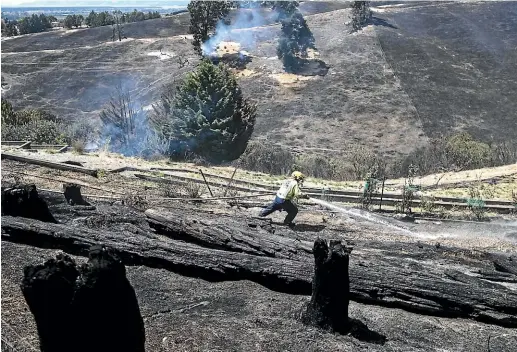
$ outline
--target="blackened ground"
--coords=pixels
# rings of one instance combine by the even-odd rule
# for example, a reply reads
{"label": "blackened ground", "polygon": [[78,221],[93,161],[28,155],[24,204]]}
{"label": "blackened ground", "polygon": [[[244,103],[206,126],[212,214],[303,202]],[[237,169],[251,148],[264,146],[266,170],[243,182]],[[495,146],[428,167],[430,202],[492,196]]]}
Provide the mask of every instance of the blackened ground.
{"label": "blackened ground", "polygon": [[387,60],[400,80],[402,86],[417,109],[426,135],[434,137],[456,129],[466,130],[484,140],[509,140],[514,138],[517,127],[516,109],[517,79],[517,2],[469,2],[438,4],[401,9],[392,8],[374,14],[384,23],[375,27]]}
{"label": "blackened ground", "polygon": [[[164,270],[141,267],[127,267],[127,275],[136,292],[146,329],[146,351],[153,351],[371,351],[513,351],[517,340],[517,331],[461,319],[450,319],[422,316],[395,309],[389,309],[351,303],[349,309],[349,316],[363,323],[372,331],[386,336],[387,340],[383,346],[360,341],[354,337],[325,333],[315,328],[308,328],[300,322],[300,313],[310,297],[287,295],[271,291],[259,285],[247,281],[212,283],[193,278],[184,277]],[[57,251],[37,248],[2,241],[2,325],[15,332],[9,335],[20,351],[30,351],[27,343],[37,348],[37,335],[34,322],[19,288],[23,275],[23,267],[28,264],[42,262],[56,255]],[[73,258],[78,262],[84,262],[87,258]]]}

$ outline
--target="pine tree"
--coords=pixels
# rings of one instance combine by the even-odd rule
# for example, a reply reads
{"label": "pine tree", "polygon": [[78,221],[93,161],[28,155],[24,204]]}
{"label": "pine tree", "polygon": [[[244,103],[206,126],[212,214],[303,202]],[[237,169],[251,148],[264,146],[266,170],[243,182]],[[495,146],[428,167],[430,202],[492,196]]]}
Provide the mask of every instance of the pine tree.
{"label": "pine tree", "polygon": [[151,118],[151,122],[161,136],[169,141],[170,156],[183,155],[187,152],[191,152],[212,162],[219,162],[237,159],[244,151],[253,131],[256,114],[256,105],[245,99],[233,73],[224,65],[215,65],[208,60],[203,60],[195,71],[188,74],[173,96],[169,94],[163,95],[160,106],[154,108],[155,114]]}
{"label": "pine tree", "polygon": [[188,10],[190,14],[190,24],[189,31],[194,37],[193,45],[196,52],[200,54],[202,53],[201,44],[209,39],[210,32],[215,30],[217,24],[221,19],[225,19],[229,13],[233,3],[230,1],[191,1],[188,6]]}
{"label": "pine tree", "polygon": [[300,58],[306,58],[308,53],[307,52],[309,48],[315,49],[315,41],[313,35],[301,13],[297,10],[289,17],[285,18],[282,22],[281,36],[280,37],[277,49],[277,57],[282,60],[285,68],[287,72],[292,72],[299,68],[300,62]]}

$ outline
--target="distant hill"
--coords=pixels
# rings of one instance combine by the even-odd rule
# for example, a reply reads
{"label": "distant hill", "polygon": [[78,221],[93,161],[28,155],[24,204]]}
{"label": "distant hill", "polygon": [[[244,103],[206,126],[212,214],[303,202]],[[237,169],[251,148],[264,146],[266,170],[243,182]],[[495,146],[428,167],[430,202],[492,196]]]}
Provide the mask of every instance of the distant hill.
{"label": "distant hill", "polygon": [[[345,154],[353,145],[362,145],[391,157],[407,153],[426,143],[429,137],[460,130],[466,130],[485,140],[507,140],[515,137],[517,129],[517,106],[516,57],[516,3],[420,3],[381,7],[375,10],[374,24],[357,33],[349,34],[347,25],[350,11],[344,3],[305,2],[300,6],[316,39],[316,57],[330,67],[325,76],[296,76],[283,74],[282,64],[276,57],[276,46],[280,28],[279,24],[265,23],[260,27],[236,31],[234,40],[238,42],[239,36],[254,39],[241,48],[253,55],[253,61],[238,75],[244,92],[259,103],[258,116],[254,139],[267,139],[269,143],[299,148],[309,153]],[[198,61],[187,34],[189,18],[187,14],[125,25],[126,41],[111,42],[111,27],[50,32],[2,40],[2,97],[11,100],[16,107],[36,107],[48,109],[71,119],[88,119],[94,123],[118,81],[130,87],[139,105],[147,107],[159,98],[163,84],[176,81]],[[182,69],[176,61],[177,56],[189,59],[189,66]]]}

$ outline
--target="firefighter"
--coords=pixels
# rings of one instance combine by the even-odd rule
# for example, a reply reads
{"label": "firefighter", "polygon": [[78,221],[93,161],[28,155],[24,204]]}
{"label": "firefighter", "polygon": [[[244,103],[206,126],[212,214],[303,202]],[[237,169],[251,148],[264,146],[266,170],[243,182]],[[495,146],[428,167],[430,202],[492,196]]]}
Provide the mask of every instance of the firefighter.
{"label": "firefighter", "polygon": [[294,228],[295,225],[293,221],[298,212],[297,200],[300,198],[308,199],[309,197],[301,192],[300,188],[303,184],[305,177],[300,171],[292,172],[291,179],[285,180],[278,191],[274,200],[271,204],[264,208],[260,214],[262,218],[276,211],[286,210],[287,214],[284,220],[284,224]]}

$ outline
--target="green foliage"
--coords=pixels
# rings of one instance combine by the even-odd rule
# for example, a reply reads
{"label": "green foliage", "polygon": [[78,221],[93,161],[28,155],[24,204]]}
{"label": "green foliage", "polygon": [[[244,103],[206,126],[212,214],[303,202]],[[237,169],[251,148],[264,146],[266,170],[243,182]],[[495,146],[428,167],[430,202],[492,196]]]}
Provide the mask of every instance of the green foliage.
{"label": "green foliage", "polygon": [[279,40],[277,48],[277,57],[283,61],[284,68],[288,72],[294,72],[299,68],[302,62],[299,58],[306,58],[308,49],[310,48],[315,49],[315,41],[313,35],[301,13],[297,9],[294,13],[282,20],[281,34]]}
{"label": "green foliage", "polygon": [[7,36],[7,37],[11,36],[15,36],[19,34],[18,32],[17,25],[16,27],[17,22],[6,19],[2,19],[1,25],[2,36]]}
{"label": "green foliage", "polygon": [[81,15],[77,15],[73,14],[75,15],[68,15],[63,21],[63,26],[68,29],[74,28],[72,27],[78,28],[81,26],[84,21],[84,17]]}
{"label": "green foliage", "polygon": [[188,8],[190,15],[190,22],[189,33],[193,35],[194,39],[193,43],[195,51],[200,54],[202,53],[201,46],[202,43],[209,39],[210,32],[214,31],[218,22],[223,19],[225,21],[233,4],[231,1],[190,1]]}
{"label": "green foliage", "polygon": [[39,33],[51,28],[52,27],[51,22],[48,17],[42,14],[38,15],[34,14],[32,16],[23,18],[17,22],[17,26],[19,34]]}
{"label": "green foliage", "polygon": [[204,158],[209,161],[217,162],[236,159],[243,153],[253,130],[256,114],[256,105],[245,99],[233,73],[224,65],[214,65],[208,60],[203,60],[195,70],[188,74],[173,96],[169,92],[163,96],[160,104],[154,108],[155,114],[151,118],[151,122],[161,136],[169,141],[169,152],[171,156],[183,155],[188,151]]}
{"label": "green foliage", "polygon": [[16,124],[16,115],[10,102],[4,99],[2,99],[1,104],[1,122],[3,127],[6,124]]}
{"label": "green foliage", "polygon": [[427,146],[418,149],[405,158],[401,163],[399,168],[394,168],[394,175],[399,175],[411,164],[416,165],[422,174],[429,174],[446,171],[458,171],[509,164],[517,161],[517,143],[507,143],[495,144],[491,146],[483,142],[476,140],[466,132],[456,134],[432,140]]}
{"label": "green foliage", "polygon": [[396,210],[401,213],[411,214],[412,212],[411,206],[417,192],[417,188],[414,183],[414,179],[418,173],[418,168],[411,164],[408,168],[407,175],[402,191],[402,198],[401,202],[396,205]]}
{"label": "green foliage", "polygon": [[13,109],[11,104],[6,100],[2,100],[2,127],[5,125],[20,126],[24,125],[30,122],[44,120],[48,121],[59,122],[59,119],[54,115],[47,112],[43,110],[37,109],[28,109],[15,112]]}
{"label": "green foliage", "polygon": [[2,139],[5,140],[31,141],[35,143],[50,144],[67,144],[70,142],[70,138],[64,133],[66,126],[60,122],[44,120],[32,120],[22,125],[2,125]]}
{"label": "green foliage", "polygon": [[107,11],[105,11],[97,13],[96,12],[92,10],[85,20],[85,24],[90,27],[96,27],[110,25],[114,24],[114,19],[112,15]]}
{"label": "green foliage", "polygon": [[363,27],[368,24],[371,19],[372,15],[370,8],[370,1],[354,1],[352,5],[352,25],[353,31],[358,31]]}
{"label": "green foliage", "polygon": [[121,19],[122,23],[129,23],[142,21],[150,19],[161,18],[161,16],[159,12],[155,11],[156,12],[151,12],[145,13],[141,11],[136,11],[138,10],[134,9],[133,12],[127,13],[122,14]]}
{"label": "green foliage", "polygon": [[271,1],[272,10],[277,12],[278,14],[278,20],[282,20],[291,16],[297,12],[298,12],[299,1]]}
{"label": "green foliage", "polygon": [[483,199],[481,188],[481,182],[477,182],[477,184],[474,184],[469,187],[469,197],[467,200],[467,204],[468,208],[471,212],[475,219],[479,221],[485,218],[486,211],[486,207],[485,202]]}
{"label": "green foliage", "polygon": [[10,103],[6,100],[2,100],[1,113],[1,131],[2,139],[7,140],[22,140],[31,141],[37,143],[60,144],[64,144],[70,141],[66,133],[66,126],[54,115],[42,110],[36,109],[30,109],[19,111],[15,111]]}

